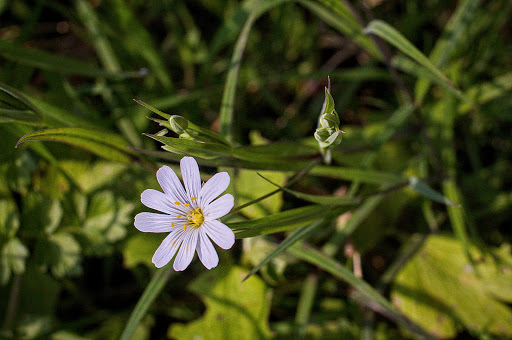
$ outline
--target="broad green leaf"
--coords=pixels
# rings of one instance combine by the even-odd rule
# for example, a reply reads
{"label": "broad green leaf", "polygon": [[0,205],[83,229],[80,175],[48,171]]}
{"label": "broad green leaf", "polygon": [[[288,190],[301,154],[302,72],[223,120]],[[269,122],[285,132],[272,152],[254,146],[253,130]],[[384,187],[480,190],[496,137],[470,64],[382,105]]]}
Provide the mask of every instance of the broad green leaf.
{"label": "broad green leaf", "polygon": [[[3,270],[7,268],[7,272],[11,272],[16,275],[23,274],[25,271],[25,264],[26,260],[29,255],[29,252],[26,246],[17,238],[12,238],[4,244],[0,254],[2,265],[6,267]],[[10,275],[2,275],[0,283],[5,284],[9,278]]]}
{"label": "broad green leaf", "polygon": [[123,263],[125,267],[132,268],[140,264],[145,264],[151,267],[153,266],[152,259],[153,255],[163,239],[162,234],[146,233],[138,233],[128,239],[124,246],[122,251],[124,260]]}
{"label": "broad green leaf", "polygon": [[13,201],[5,199],[0,199],[0,237],[11,238],[15,236],[18,230],[20,225],[15,203]]}
{"label": "broad green leaf", "polygon": [[122,340],[131,340],[136,330],[144,316],[146,315],[149,308],[164,287],[173,272],[168,264],[163,268],[157,270],[141,296],[133,310],[125,327],[119,339]]}
{"label": "broad green leaf", "polygon": [[49,268],[54,275],[59,278],[70,276],[75,276],[81,274],[82,270],[81,263],[81,249],[80,245],[71,234],[64,232],[59,232],[49,236],[48,239],[39,239],[35,251],[35,257],[40,264],[45,268]]}
{"label": "broad green leaf", "polygon": [[415,177],[409,177],[409,187],[413,190],[421,195],[426,197],[432,200],[451,206],[460,206],[460,204],[452,201],[438,192],[433,189],[424,182],[419,179]]}
{"label": "broad green leaf", "polygon": [[392,45],[394,46],[424,67],[436,78],[440,81],[443,81],[455,88],[451,81],[419,50],[398,31],[387,23],[379,20],[372,20],[364,30],[365,34],[374,34],[382,38]]}
{"label": "broad green leaf", "polygon": [[126,226],[133,224],[133,217],[132,213],[133,207],[133,203],[125,201],[122,197],[115,197],[111,191],[103,191],[95,194],[92,198],[88,207],[87,216],[81,227],[81,235],[85,236],[89,242],[85,248],[88,251],[99,255],[108,253],[111,244],[124,238],[127,232]]}
{"label": "broad green leaf", "polygon": [[[260,177],[256,171],[248,170],[239,170],[235,179],[236,189],[238,200],[238,204],[241,205],[256,199],[274,190],[276,186],[274,186]],[[280,210],[283,203],[282,192],[279,192],[255,204],[249,206],[243,209],[245,215],[252,219],[259,218],[276,213]],[[278,183],[283,183],[286,179],[286,175],[279,172],[264,171],[260,173]]]}
{"label": "broad green leaf", "polygon": [[[512,310],[504,303],[499,300],[506,297],[503,301],[510,302],[510,282],[512,282],[512,259],[510,252],[494,251],[488,254],[481,253],[475,248],[470,249],[479,260],[476,268],[468,261],[463,245],[452,237],[444,236],[430,236],[422,248],[399,273],[394,282],[391,294],[393,303],[408,316],[437,336],[443,338],[453,337],[457,334],[459,323],[471,331],[494,334],[500,337],[508,338],[512,336]],[[506,296],[499,296],[502,289],[509,292]]]}
{"label": "broad green leaf", "polygon": [[95,162],[87,162],[89,161],[70,159],[72,160],[61,160],[59,163],[64,172],[69,176],[74,179],[76,183],[84,193],[90,193],[102,187],[110,184],[118,178],[126,169],[126,165],[121,163],[99,160]]}
{"label": "broad green leaf", "polygon": [[67,127],[63,128],[54,128],[37,131],[28,134],[22,137],[18,142],[17,146],[28,141],[56,141],[61,142],[82,148],[104,158],[124,163],[131,163],[134,152],[127,147],[128,143],[123,138],[118,135],[108,132],[86,128],[72,127]]}
{"label": "broad green leaf", "polygon": [[203,299],[206,306],[205,314],[200,318],[187,324],[174,323],[170,327],[168,333],[169,337],[180,339],[189,339],[200,338],[206,340],[229,339],[251,339],[269,339],[271,334],[268,324],[270,310],[271,294],[262,280],[255,275],[244,282],[241,281],[248,272],[238,267],[220,267],[209,272],[205,272],[190,285],[189,289]]}
{"label": "broad green leaf", "polygon": [[420,335],[428,339],[433,339],[433,337],[419,326],[408,319],[402,314],[387,300],[371,286],[365,281],[357,277],[348,269],[338,262],[324,254],[313,248],[302,245],[295,245],[287,249],[289,253],[326,271],[336,278],[349,284],[352,288],[356,289],[368,305],[379,306],[372,308],[375,310],[406,328],[413,333]]}
{"label": "broad green leaf", "polygon": [[280,232],[293,229],[310,224],[323,216],[327,213],[340,213],[347,209],[343,207],[327,207],[319,205],[311,205],[306,207],[296,208],[261,218],[247,221],[228,223],[228,226],[233,229],[236,238],[242,238]]}

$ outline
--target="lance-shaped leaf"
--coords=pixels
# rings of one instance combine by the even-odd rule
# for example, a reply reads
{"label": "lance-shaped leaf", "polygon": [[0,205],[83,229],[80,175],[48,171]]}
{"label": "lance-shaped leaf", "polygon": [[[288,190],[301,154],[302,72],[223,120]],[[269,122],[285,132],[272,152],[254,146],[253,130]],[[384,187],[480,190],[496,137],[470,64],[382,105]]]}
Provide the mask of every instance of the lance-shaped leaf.
{"label": "lance-shaped leaf", "polygon": [[106,159],[126,163],[130,163],[133,159],[136,153],[127,147],[128,143],[121,136],[111,133],[93,129],[73,127],[65,127],[63,128],[54,128],[36,131],[23,136],[18,142],[16,147],[25,142],[30,141],[55,141],[64,143],[84,149]]}
{"label": "lance-shaped leaf", "polygon": [[427,70],[432,73],[433,77],[437,78],[441,81],[447,82],[450,86],[455,87],[449,79],[417,48],[397,30],[385,22],[380,20],[372,20],[365,29],[364,32],[368,34],[374,34],[382,38],[421,65]]}

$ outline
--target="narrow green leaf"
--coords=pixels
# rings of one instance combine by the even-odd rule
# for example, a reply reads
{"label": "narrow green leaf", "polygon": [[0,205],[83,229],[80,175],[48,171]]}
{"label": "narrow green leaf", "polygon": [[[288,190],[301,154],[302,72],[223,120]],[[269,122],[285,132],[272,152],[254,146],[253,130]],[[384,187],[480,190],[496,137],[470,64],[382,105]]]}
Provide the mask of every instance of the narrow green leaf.
{"label": "narrow green leaf", "polygon": [[[467,29],[472,23],[481,0],[466,0],[460,2],[453,14],[450,18],[445,27],[441,36],[437,41],[429,57],[430,61],[438,67],[441,68],[445,65],[455,48],[463,39],[466,35]],[[418,79],[415,89],[416,99],[418,103],[422,102],[430,86],[430,79],[426,78],[427,79]]]}
{"label": "narrow green leaf", "polygon": [[[248,17],[239,36],[235,45],[224,89],[219,116],[220,124],[220,134],[226,138],[229,142],[233,142],[233,134],[232,127],[236,88],[238,80],[238,75],[242,57],[244,52],[248,37],[251,29],[258,16],[257,9],[251,9]],[[253,2],[257,5],[260,2]]]}
{"label": "narrow green leaf", "polygon": [[451,206],[460,206],[460,204],[452,201],[430,187],[424,182],[415,177],[411,177],[409,180],[409,187],[416,192],[432,200]]}
{"label": "narrow green leaf", "polygon": [[22,137],[18,142],[16,146],[28,141],[56,141],[65,143],[82,148],[104,158],[125,163],[130,163],[134,154],[131,150],[126,147],[128,143],[121,137],[115,134],[93,129],[72,127],[66,127],[64,128],[53,128],[32,132]]}
{"label": "narrow green leaf", "polygon": [[398,184],[407,181],[406,177],[402,175],[371,170],[366,170],[354,168],[327,166],[317,166],[311,170],[311,175],[322,176],[352,181],[358,181],[363,183],[384,184]]}
{"label": "narrow green leaf", "polygon": [[400,33],[396,29],[384,22],[379,20],[372,20],[365,29],[364,32],[368,34],[374,34],[382,38],[408,56],[417,62],[431,72],[433,77],[437,78],[441,81],[445,81],[451,86],[456,89],[452,83],[429,59]]}
{"label": "narrow green leaf", "polygon": [[138,77],[143,75],[137,71],[127,72],[106,72],[90,64],[64,56],[60,56],[40,50],[31,49],[1,40],[0,41],[0,55],[5,58],[14,62],[44,70],[66,74],[80,75],[90,77],[101,77],[119,79]]}
{"label": "narrow green leaf", "polygon": [[287,249],[289,253],[326,271],[338,279],[345,282],[358,291],[366,301],[366,305],[371,305],[378,312],[410,330],[416,334],[423,336],[429,339],[436,339],[419,326],[399,312],[392,304],[381,295],[371,286],[361,279],[357,277],[340,263],[313,248],[302,245],[295,245]]}
{"label": "narrow green leaf", "polygon": [[325,222],[324,217],[312,223],[308,226],[296,229],[284,240],[269,254],[257,265],[251,270],[243,280],[244,281],[254,274],[260,269],[274,258],[280,254],[298,241],[305,239],[312,231]]}
{"label": "narrow green leaf", "polygon": [[352,39],[370,54],[379,60],[382,60],[383,58],[377,47],[371,39],[363,34],[363,29],[348,7],[342,1],[322,0],[313,1],[311,0],[298,0],[298,2],[307,8],[329,25],[344,35]]}
{"label": "narrow green leaf", "polygon": [[352,197],[345,196],[317,195],[306,194],[283,187],[273,182],[267,178],[260,174],[258,175],[270,183],[284,191],[288,192],[296,197],[312,203],[324,205],[353,205],[359,203],[359,199]]}
{"label": "narrow green leaf", "polygon": [[121,335],[120,340],[130,340],[135,330],[144,316],[145,316],[152,303],[156,298],[164,287],[173,272],[168,265],[165,267],[157,270],[155,274],[147,286],[135,307]]}
{"label": "narrow green leaf", "polygon": [[311,206],[302,207],[289,210],[265,217],[247,221],[227,223],[228,225],[235,233],[236,238],[244,238],[290,230],[310,224],[319,219],[327,213],[331,213],[340,214],[348,208],[342,207],[327,207],[319,205],[309,205]]}

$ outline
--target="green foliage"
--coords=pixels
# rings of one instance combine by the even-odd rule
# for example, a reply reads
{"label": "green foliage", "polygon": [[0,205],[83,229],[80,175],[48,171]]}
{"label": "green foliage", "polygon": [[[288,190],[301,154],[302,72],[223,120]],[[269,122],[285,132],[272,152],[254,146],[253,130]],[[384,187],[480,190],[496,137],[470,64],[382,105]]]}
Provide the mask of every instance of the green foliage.
{"label": "green foliage", "polygon": [[471,248],[474,257],[478,258],[478,263],[474,267],[468,260],[459,242],[452,237],[440,236],[432,236],[420,250],[399,273],[394,283],[391,296],[395,305],[411,318],[440,338],[453,337],[461,326],[476,334],[489,333],[509,337],[512,331],[509,320],[512,316],[512,311],[507,306],[512,300],[510,283],[512,279],[512,258],[509,245],[503,245],[501,249],[493,250],[486,254]]}
{"label": "green foliage", "polygon": [[[75,1],[71,3],[0,1],[0,321],[1,339],[72,339],[229,338],[326,339],[465,338],[468,334],[479,339],[511,337],[510,245],[511,175],[512,78],[510,21],[512,6],[507,0],[443,2],[292,0],[200,1],[195,3],[162,1]],[[146,209],[140,202],[140,193],[147,188],[159,189],[154,172],[163,164],[175,166],[185,154],[197,158],[205,182],[215,170],[229,172],[235,207],[222,221],[234,230],[237,240],[233,250],[220,252],[220,266],[207,273],[198,260],[178,276],[167,267],[156,271],[150,259],[165,235],[140,233],[133,227],[133,215]]]}
{"label": "green foliage", "polygon": [[188,289],[202,297],[206,306],[205,315],[191,323],[185,325],[179,324],[170,325],[168,336],[183,339],[190,339],[196,337],[200,337],[204,339],[270,339],[270,330],[267,326],[271,300],[271,294],[262,280],[256,277],[252,277],[242,283],[241,281],[247,272],[239,267],[219,267],[216,272],[204,273],[192,282]]}

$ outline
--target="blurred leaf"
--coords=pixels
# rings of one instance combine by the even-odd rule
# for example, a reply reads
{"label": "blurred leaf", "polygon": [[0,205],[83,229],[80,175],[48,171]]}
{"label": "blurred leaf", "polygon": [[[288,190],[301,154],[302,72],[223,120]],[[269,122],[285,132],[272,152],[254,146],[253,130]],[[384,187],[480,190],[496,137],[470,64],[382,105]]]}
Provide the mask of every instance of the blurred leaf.
{"label": "blurred leaf", "polygon": [[382,38],[421,65],[432,74],[432,77],[445,82],[455,88],[451,81],[419,50],[411,43],[399,32],[394,28],[385,22],[378,20],[372,20],[364,30],[365,34],[374,34]]}
{"label": "blurred leaf", "polygon": [[18,230],[20,225],[18,216],[14,202],[6,199],[0,199],[0,237],[4,237],[11,238],[15,236]]}
{"label": "blurred leaf", "polygon": [[432,200],[451,206],[460,206],[460,204],[452,201],[430,187],[426,183],[415,177],[409,177],[409,187],[413,190],[421,195],[426,197]]}
{"label": "blurred leaf", "polygon": [[124,266],[131,269],[139,264],[145,264],[153,268],[152,257],[156,250],[163,240],[161,234],[145,233],[138,233],[128,239],[124,246],[123,250]]}
{"label": "blurred leaf", "polygon": [[373,306],[372,310],[375,310],[406,328],[412,332],[428,339],[434,339],[430,334],[426,332],[420,327],[408,319],[398,311],[395,307],[370,285],[365,281],[357,277],[348,269],[335,260],[312,248],[301,245],[295,245],[287,249],[289,253],[326,271],[336,278],[345,282],[358,291],[362,296],[368,306]]}
{"label": "blurred leaf", "polygon": [[63,128],[54,128],[37,131],[35,131],[24,136],[19,140],[17,146],[28,141],[56,141],[61,142],[82,148],[104,158],[124,163],[131,163],[134,152],[127,148],[128,143],[121,137],[113,133],[85,128],[71,127],[65,127]]}
{"label": "blurred leaf", "polygon": [[[435,45],[429,56],[430,61],[439,68],[442,68],[446,63],[458,44],[465,38],[469,25],[471,25],[481,0],[466,0],[460,2],[444,28],[441,37],[437,40]],[[417,102],[421,103],[430,85],[430,79],[426,78],[422,79],[418,79],[415,89],[415,98]]]}
{"label": "blurred leaf", "polygon": [[[239,170],[238,174],[235,179],[237,196],[238,196],[238,204],[242,205],[263,196],[276,189],[273,185],[259,177],[257,171],[245,170]],[[245,215],[252,219],[266,216],[280,211],[283,202],[282,191],[257,203],[244,208],[244,215]],[[286,175],[278,172],[264,171],[260,173],[276,182],[283,183],[286,179]]]}
{"label": "blurred leaf", "polygon": [[10,273],[17,275],[25,273],[25,264],[26,260],[29,255],[29,251],[18,238],[12,238],[4,244],[0,254],[0,258],[2,269],[0,273],[0,284],[5,285],[8,281],[10,277]]}
{"label": "blurred leaf", "polygon": [[86,218],[82,225],[81,234],[85,236],[89,240],[86,250],[96,254],[103,254],[108,251],[109,245],[124,238],[127,232],[126,226],[133,223],[132,214],[133,204],[126,201],[119,197],[115,197],[111,191],[103,191],[97,193],[92,197],[88,207]]}
{"label": "blurred leaf", "polygon": [[94,162],[90,162],[82,160],[68,159],[70,160],[61,160],[59,163],[64,172],[74,179],[76,183],[84,193],[90,193],[99,189],[105,186],[110,186],[116,179],[119,176],[127,169],[125,165],[121,163],[99,160]]}
{"label": "blurred leaf", "polygon": [[132,77],[140,77],[141,75],[137,72],[107,72],[90,64],[78,60],[63,56],[59,56],[42,50],[31,49],[12,43],[0,40],[0,55],[5,58],[17,63],[45,70],[66,74],[72,74],[93,77],[102,77],[118,79],[122,79]]}
{"label": "blurred leaf", "polygon": [[40,239],[36,246],[35,257],[43,267],[51,269],[53,275],[60,278],[68,276],[76,276],[82,273],[81,262],[81,248],[79,244],[71,234],[63,232],[59,232],[48,237],[48,239]]}
{"label": "blurred leaf", "polygon": [[462,112],[466,112],[473,108],[471,103],[476,103],[480,105],[483,105],[496,99],[497,98],[507,95],[512,89],[512,73],[506,73],[495,78],[489,82],[483,82],[475,85],[469,88],[466,92],[466,96],[470,99],[470,103],[462,103],[458,109]]}
{"label": "blurred leaf", "polygon": [[310,0],[299,0],[297,1],[314,13],[326,23],[344,35],[351,38],[370,54],[381,61],[382,56],[376,46],[371,39],[363,34],[363,29],[346,4],[340,1],[320,0],[316,1]]}
{"label": "blurred leaf", "polygon": [[[509,252],[493,252],[489,254],[480,253],[475,247],[471,249],[479,260],[476,269],[471,265],[466,256],[463,246],[456,239],[445,236],[430,236],[422,248],[399,273],[394,282],[391,296],[394,304],[407,315],[437,336],[444,338],[455,336],[458,329],[457,325],[461,323],[470,330],[477,332],[483,332],[492,334],[502,337],[512,337],[512,310],[496,298],[500,296],[500,290],[510,290],[510,282],[512,282],[512,258]],[[483,277],[479,277],[478,272],[485,273]],[[510,292],[507,297],[510,303]]]}
{"label": "blurred leaf", "polygon": [[189,289],[203,298],[206,308],[205,314],[200,318],[188,324],[181,324],[175,323],[170,326],[167,336],[180,339],[192,339],[198,337],[206,340],[211,339],[269,339],[271,334],[268,324],[270,309],[271,295],[267,288],[262,280],[254,276],[242,283],[241,281],[247,272],[239,267],[224,268],[219,267],[212,271],[204,273],[190,284]]}

